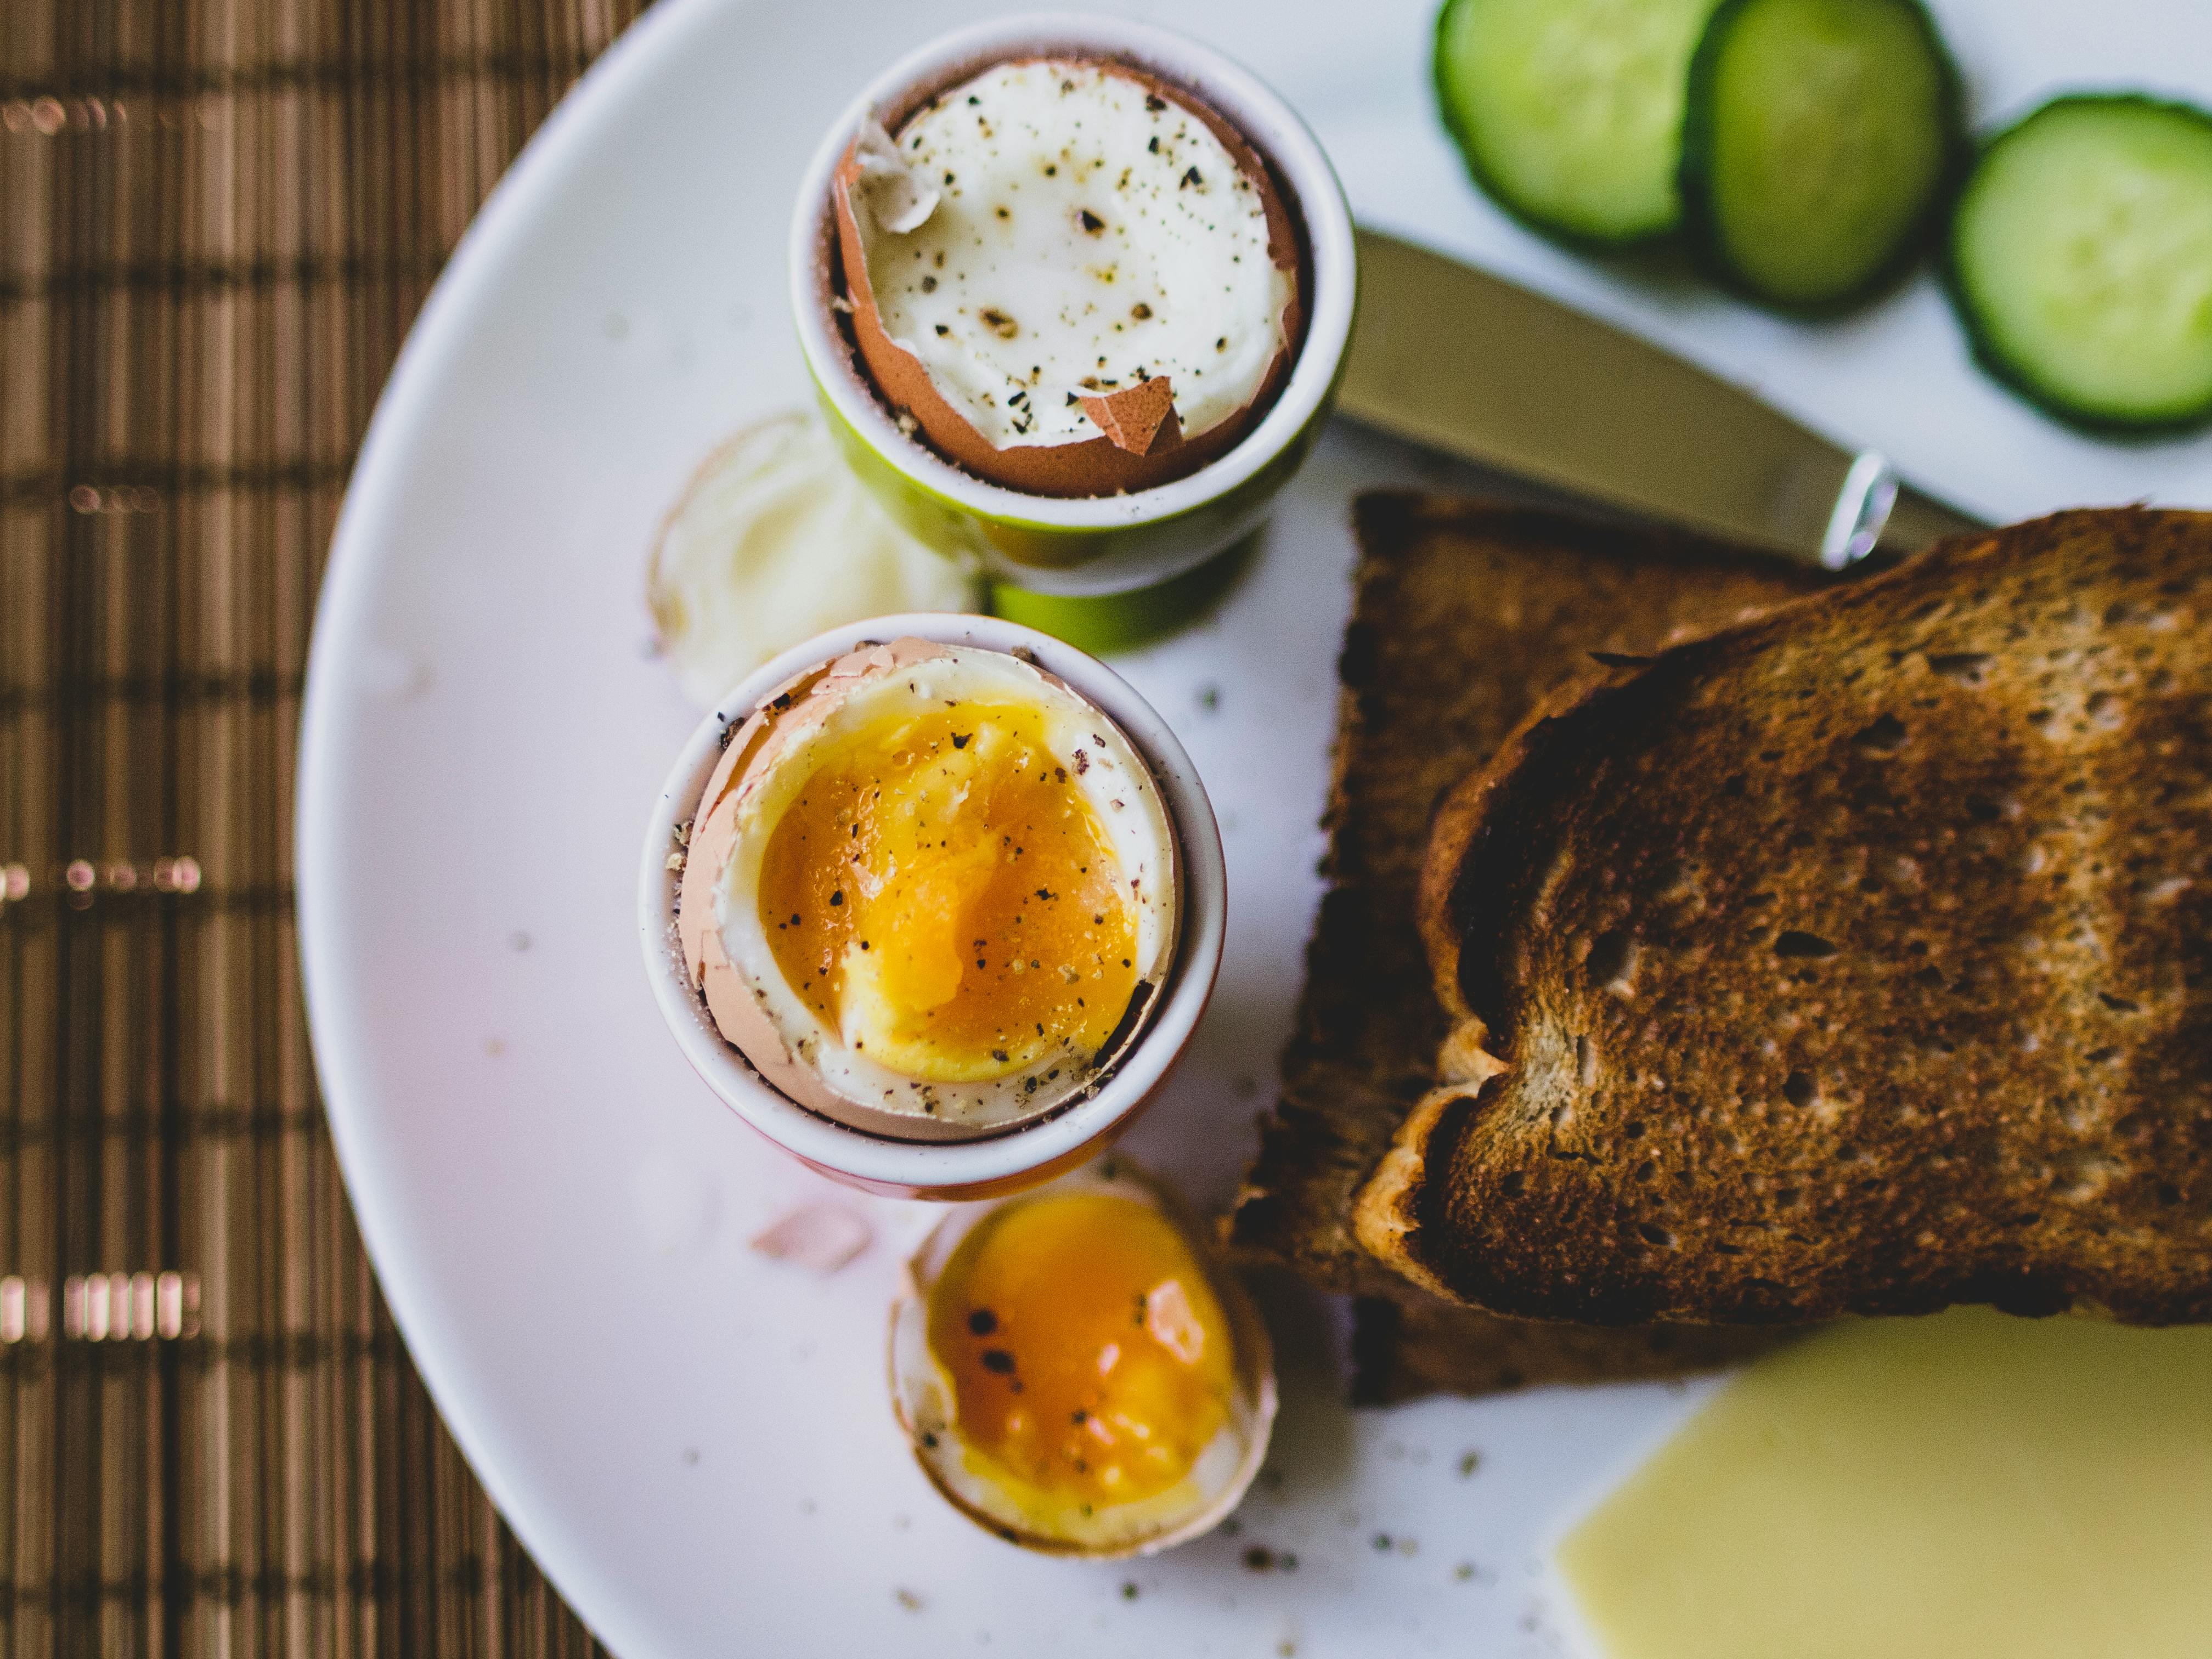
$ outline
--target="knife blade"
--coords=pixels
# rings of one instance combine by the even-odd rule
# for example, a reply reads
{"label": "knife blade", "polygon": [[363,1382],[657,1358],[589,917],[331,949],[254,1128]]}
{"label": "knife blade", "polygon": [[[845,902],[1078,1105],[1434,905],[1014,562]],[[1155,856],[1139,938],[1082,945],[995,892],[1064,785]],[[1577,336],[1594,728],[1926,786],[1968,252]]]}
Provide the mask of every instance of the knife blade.
{"label": "knife blade", "polygon": [[1876,550],[1901,555],[1941,538],[1986,527],[1979,520],[1901,483],[1886,459],[1872,450],[1850,451],[1814,433],[1748,392],[1604,322],[1509,282],[1382,233],[1358,231],[1361,297],[1338,407],[1359,422],[1577,495],[1706,533],[1841,569]]}

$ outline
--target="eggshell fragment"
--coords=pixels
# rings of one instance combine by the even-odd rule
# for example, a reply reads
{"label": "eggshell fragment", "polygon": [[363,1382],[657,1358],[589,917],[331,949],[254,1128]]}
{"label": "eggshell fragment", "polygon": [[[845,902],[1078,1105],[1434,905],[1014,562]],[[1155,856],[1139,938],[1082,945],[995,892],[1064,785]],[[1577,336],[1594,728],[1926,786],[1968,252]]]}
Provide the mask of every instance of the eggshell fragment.
{"label": "eggshell fragment", "polygon": [[1170,378],[1163,374],[1102,397],[1084,394],[1080,403],[1094,423],[1117,448],[1133,455],[1148,455],[1158,448],[1172,447],[1182,441],[1181,428],[1173,404]]}
{"label": "eggshell fragment", "polygon": [[872,118],[865,121],[854,143],[854,186],[878,222],[894,234],[908,233],[927,221],[941,199],[939,191],[924,185],[900,158],[894,143],[880,123]]}
{"label": "eggshell fragment", "polygon": [[866,1250],[873,1236],[866,1219],[847,1206],[817,1202],[790,1212],[757,1235],[750,1243],[751,1250],[825,1276],[838,1271]]}
{"label": "eggshell fragment", "polygon": [[912,414],[920,436],[955,463],[990,483],[1043,496],[1079,497],[1144,490],[1188,475],[1232,448],[1274,398],[1286,379],[1304,334],[1304,280],[1300,233],[1266,162],[1228,119],[1193,94],[1134,66],[1108,61],[1098,66],[1194,114],[1211,131],[1259,194],[1268,229],[1268,258],[1290,277],[1290,294],[1280,317],[1283,343],[1256,392],[1241,409],[1203,431],[1186,435],[1172,417],[1154,422],[1148,432],[1133,411],[1147,410],[1160,392],[1129,401],[1127,387],[1099,404],[1124,400],[1103,414],[1086,396],[1081,401],[1101,434],[1084,441],[995,446],[939,391],[923,362],[888,332],[870,283],[865,240],[858,216],[875,184],[863,185],[863,173],[881,164],[866,131],[855,137],[832,181],[833,208],[851,331],[868,378],[891,408]]}

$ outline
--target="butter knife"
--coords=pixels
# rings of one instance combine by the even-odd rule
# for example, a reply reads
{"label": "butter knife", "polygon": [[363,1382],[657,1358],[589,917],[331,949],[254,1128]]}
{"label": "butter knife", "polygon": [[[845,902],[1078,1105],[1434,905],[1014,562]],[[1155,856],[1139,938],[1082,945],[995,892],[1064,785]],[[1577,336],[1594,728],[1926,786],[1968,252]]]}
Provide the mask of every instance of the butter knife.
{"label": "butter knife", "polygon": [[1512,283],[1384,234],[1359,231],[1361,299],[1338,407],[1358,422],[1612,507],[1842,570],[1879,548],[1886,555],[1908,553],[1944,536],[1983,529],[1981,522],[1905,484],[1880,453],[1839,447],[1741,389],[1600,320]]}

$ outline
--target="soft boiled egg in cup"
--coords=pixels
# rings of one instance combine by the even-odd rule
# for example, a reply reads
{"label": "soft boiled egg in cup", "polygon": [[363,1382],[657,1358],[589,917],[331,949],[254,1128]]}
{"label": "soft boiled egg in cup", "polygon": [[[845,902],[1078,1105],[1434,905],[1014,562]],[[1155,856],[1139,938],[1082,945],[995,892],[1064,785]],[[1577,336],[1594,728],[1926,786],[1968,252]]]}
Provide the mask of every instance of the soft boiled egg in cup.
{"label": "soft boiled egg in cup", "polygon": [[745,1121],[824,1175],[891,1196],[967,1200],[1014,1191],[1073,1169],[1107,1146],[1154,1092],[1186,1044],[1211,993],[1221,953],[1226,885],[1217,824],[1194,767],[1159,716],[1112,671],[1057,640],[1001,619],[936,614],[880,618],[823,634],[774,659],[739,684],[701,725],[672,769],[648,825],[641,881],[641,927],[647,964],[660,1008],[693,1067]]}
{"label": "soft boiled egg in cup", "polygon": [[1297,114],[1248,71],[1193,40],[1124,20],[1069,14],[1000,19],[945,37],[894,66],[865,91],[828,134],[801,186],[793,231],[790,278],[799,336],[831,430],[860,477],[911,532],[939,552],[977,558],[989,574],[1047,594],[1096,595],[1161,583],[1230,546],[1253,527],[1303,459],[1334,401],[1354,315],[1358,271],[1350,210],[1325,155]]}

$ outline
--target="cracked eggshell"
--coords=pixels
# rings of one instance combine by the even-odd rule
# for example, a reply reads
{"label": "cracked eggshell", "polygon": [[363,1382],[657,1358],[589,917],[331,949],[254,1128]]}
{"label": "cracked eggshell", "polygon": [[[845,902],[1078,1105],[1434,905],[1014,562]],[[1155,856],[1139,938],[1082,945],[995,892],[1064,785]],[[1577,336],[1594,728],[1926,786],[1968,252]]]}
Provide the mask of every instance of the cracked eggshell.
{"label": "cracked eggshell", "polygon": [[[874,124],[855,136],[833,179],[832,191],[836,239],[853,336],[869,380],[892,409],[909,412],[927,441],[955,463],[989,483],[1036,495],[1070,498],[1144,490],[1188,475],[1232,448],[1276,397],[1303,343],[1306,280],[1300,233],[1268,166],[1241,131],[1195,94],[1135,66],[1110,60],[1088,60],[1197,116],[1222,144],[1260,195],[1267,222],[1269,257],[1290,278],[1290,295],[1280,317],[1283,343],[1255,394],[1241,409],[1200,434],[1184,435],[1170,409],[1164,421],[1151,408],[1159,395],[1146,383],[1083,402],[1101,434],[1083,441],[995,447],[941,393],[921,361],[886,331],[872,289],[855,201]],[[1115,441],[1132,427],[1142,433],[1146,447],[1139,452]],[[994,64],[963,70],[960,82]],[[935,88],[922,88],[914,101],[919,104]]]}
{"label": "cracked eggshell", "polygon": [[830,716],[860,679],[951,654],[946,647],[911,636],[856,650],[775,687],[735,732],[702,792],[693,821],[678,900],[678,933],[690,982],[701,993],[717,1028],[781,1093],[812,1109],[835,1116],[842,1103],[809,1065],[789,1052],[775,1026],[727,955],[717,921],[716,891],[736,842],[739,805],[747,791],[765,778],[779,757]]}
{"label": "cracked eggshell", "polygon": [[[889,1370],[894,1408],[921,1467],[938,1492],[968,1519],[1006,1540],[1041,1553],[1104,1560],[1150,1555],[1200,1537],[1234,1511],[1264,1463],[1279,1401],[1274,1363],[1268,1330],[1241,1281],[1210,1243],[1207,1232],[1164,1183],[1121,1153],[1111,1153],[1052,1182],[1015,1198],[963,1206],[940,1221],[910,1261],[890,1316]],[[1108,1507],[1062,1532],[1045,1532],[986,1476],[967,1466],[953,1411],[951,1386],[928,1344],[929,1304],[936,1283],[968,1233],[1005,1205],[1079,1192],[1104,1193],[1134,1200],[1159,1213],[1182,1236],[1221,1304],[1236,1350],[1229,1419],[1182,1484],[1154,1498]]]}

